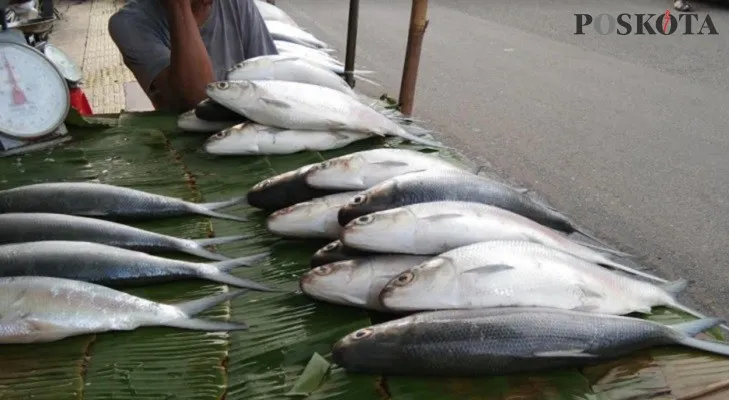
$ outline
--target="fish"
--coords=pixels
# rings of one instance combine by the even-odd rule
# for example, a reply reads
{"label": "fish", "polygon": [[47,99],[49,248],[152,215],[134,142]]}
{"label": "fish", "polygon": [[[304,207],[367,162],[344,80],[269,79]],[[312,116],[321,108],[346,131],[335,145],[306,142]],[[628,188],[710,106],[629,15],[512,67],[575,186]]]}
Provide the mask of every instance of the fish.
{"label": "fish", "polygon": [[408,132],[401,126],[376,110],[345,94],[330,88],[298,82],[274,81],[220,81],[207,84],[206,93],[210,98],[260,124],[290,129],[313,130],[343,130],[374,134],[382,136],[390,135],[399,137],[421,144],[436,147],[445,147],[436,142],[416,136]]}
{"label": "fish", "polygon": [[265,23],[268,30],[272,38],[278,40],[286,41],[313,48],[329,48],[330,46],[326,43],[318,39],[310,33],[305,31],[299,27],[293,26],[284,22],[273,20],[266,20]]}
{"label": "fish", "polygon": [[417,151],[408,149],[378,148],[348,154],[330,159],[320,164],[306,175],[306,181],[309,186],[324,189],[351,190],[365,190],[383,181],[406,173],[438,168],[461,168],[441,158]]}
{"label": "fish", "polygon": [[388,310],[379,304],[379,295],[385,284],[400,273],[428,259],[428,257],[403,255],[376,255],[376,256],[340,261],[316,267],[300,276],[300,288],[303,293],[315,299],[335,304],[356,307],[376,311],[387,312]]}
{"label": "fish", "polygon": [[372,135],[359,132],[333,131],[297,130],[279,128],[248,122],[225,129],[209,137],[203,145],[204,150],[209,154],[222,155],[281,155],[292,154],[307,151],[324,151],[342,148],[355,142],[372,138]]}
{"label": "fish", "polygon": [[198,104],[194,110],[197,118],[204,121],[221,122],[229,123],[231,121],[246,121],[245,117],[209,99],[205,99]]}
{"label": "fish", "polygon": [[329,243],[318,250],[315,253],[312,257],[310,263],[311,268],[340,261],[350,260],[352,259],[377,255],[377,253],[369,252],[350,248],[343,245],[340,240],[336,240]]}
{"label": "fish", "polygon": [[284,41],[274,39],[274,44],[280,54],[285,53],[289,53],[299,55],[304,58],[314,58],[323,59],[327,61],[331,61],[334,65],[345,66],[342,62],[332,56],[327,49],[315,49],[295,43]]}
{"label": "fish", "polygon": [[290,25],[294,27],[298,27],[298,24],[286,13],[276,6],[265,1],[258,0],[254,0],[254,3],[259,11],[259,12],[264,20],[267,21],[273,20],[282,22]]}
{"label": "fish", "polygon": [[177,126],[180,130],[191,132],[208,133],[218,132],[229,127],[236,125],[243,122],[244,118],[234,121],[211,121],[203,120],[197,117],[195,109],[193,109],[183,113],[178,117]]}
{"label": "fish", "polygon": [[61,214],[43,213],[8,213],[0,215],[0,226],[8,227],[0,230],[0,245],[5,244],[58,240],[91,242],[149,253],[166,252],[176,251],[211,260],[223,261],[231,259],[223,254],[208,251],[204,246],[225,244],[249,238],[244,235],[240,235],[201,239],[185,239],[161,234],[110,221],[92,218]]}
{"label": "fish", "polygon": [[665,284],[666,280],[629,267],[614,260],[601,252],[624,257],[628,254],[594,245],[592,247],[575,242],[562,233],[537,223],[516,213],[482,203],[451,201],[434,201],[436,202],[418,203],[365,215],[349,222],[340,232],[340,239],[344,245],[362,250],[375,252],[423,255],[437,255],[466,245],[495,240],[521,240],[534,242],[566,252],[590,262],[617,269]]}
{"label": "fish", "polygon": [[354,98],[358,98],[356,92],[340,77],[330,69],[323,68],[298,56],[290,55],[265,55],[248,59],[231,67],[227,73],[226,80],[230,81],[263,80],[276,80],[306,83],[330,88],[341,92]]}
{"label": "fish", "polygon": [[301,167],[263,180],[254,185],[247,193],[247,203],[251,206],[262,210],[273,211],[287,207],[319,197],[341,192],[336,190],[329,190],[312,188],[307,185],[305,179],[305,173],[319,163],[313,163]]}
{"label": "fish", "polygon": [[83,182],[53,182],[33,184],[0,191],[0,213],[56,213],[114,220],[140,220],[189,215],[201,215],[216,218],[247,222],[247,218],[216,212],[215,210],[239,204],[245,202],[245,197],[239,197],[224,201],[209,203],[194,203],[171,197],[146,192],[125,187],[99,183]]}
{"label": "fish", "polygon": [[68,241],[45,241],[0,245],[0,277],[23,276],[44,276],[71,279],[100,284],[112,284],[122,286],[134,286],[192,278],[201,278],[216,282],[253,290],[271,292],[275,290],[259,283],[229,275],[225,271],[242,266],[251,266],[270,255],[265,253],[207,264],[191,262],[160,257],[141,252],[90,242]]}
{"label": "fish", "polygon": [[683,311],[700,318],[706,318],[702,314],[679,303],[676,297],[688,284],[684,278],[660,286],[616,273],[572,255],[540,244],[526,241],[506,241],[496,240],[469,245],[446,252],[420,264],[392,279],[383,289],[380,295],[381,304],[394,311],[503,307],[546,307],[618,315],[637,313],[649,314],[654,306],[663,306]]}
{"label": "fish", "polygon": [[273,234],[279,236],[291,238],[316,239],[338,239],[341,228],[338,222],[337,217],[339,208],[350,200],[357,192],[342,192],[316,198],[287,207],[276,211],[267,217],[266,226],[267,230]]}
{"label": "fish", "polygon": [[516,213],[553,229],[567,233],[575,232],[594,238],[575,225],[569,218],[553,208],[536,201],[521,191],[500,182],[461,170],[445,168],[405,173],[379,183],[362,192],[353,198],[351,202],[340,209],[339,222],[343,226],[354,219],[371,213],[418,203],[437,201],[463,201],[476,202],[494,206]]}
{"label": "fish", "polygon": [[335,343],[332,349],[333,361],[348,372],[392,376],[425,376],[462,377],[497,376],[585,366],[617,359],[647,348],[676,345],[725,356],[729,355],[729,346],[724,342],[700,340],[693,337],[720,324],[720,319],[710,318],[672,325],[665,325],[644,319],[546,308],[515,308],[505,307],[494,309],[450,310],[420,313],[359,329],[347,335]]}
{"label": "fish", "polygon": [[248,292],[244,289],[225,292],[194,300],[173,304],[165,304],[152,301],[96,284],[74,280],[51,277],[22,276],[16,277],[0,278],[0,344],[22,344],[52,342],[73,336],[112,331],[128,331],[147,326],[162,326],[201,331],[231,331],[248,329],[248,324],[197,319],[192,317],[222,302],[233,299]]}

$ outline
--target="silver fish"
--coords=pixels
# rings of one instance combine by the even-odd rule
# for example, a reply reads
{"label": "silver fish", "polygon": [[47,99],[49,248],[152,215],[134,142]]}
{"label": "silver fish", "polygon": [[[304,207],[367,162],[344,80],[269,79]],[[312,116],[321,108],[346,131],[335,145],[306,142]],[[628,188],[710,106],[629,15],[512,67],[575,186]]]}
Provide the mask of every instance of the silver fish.
{"label": "silver fish", "polygon": [[436,255],[467,245],[494,240],[524,240],[542,244],[568,253],[594,263],[622,270],[629,273],[660,282],[667,282],[666,280],[629,267],[615,261],[599,251],[627,257],[625,253],[595,246],[595,250],[572,240],[562,233],[546,227],[518,214],[493,206],[471,202],[445,201],[418,203],[365,215],[351,221],[341,231],[340,237],[343,244],[350,247],[373,252],[413,254],[418,255]]}
{"label": "silver fish", "polygon": [[439,168],[446,168],[463,169],[441,158],[414,150],[386,148],[377,148],[348,154],[330,159],[320,164],[307,174],[306,181],[310,186],[325,189],[350,190],[364,190],[386,180],[406,173]]}
{"label": "silver fish", "polygon": [[9,244],[0,246],[0,277],[21,276],[45,276],[70,279],[102,284],[115,284],[126,286],[164,282],[190,278],[201,278],[216,282],[259,291],[275,291],[266,286],[249,280],[226,274],[225,271],[242,266],[250,266],[270,255],[265,253],[213,263],[197,263],[154,256],[146,253],[109,246],[97,243],[72,241],[41,241],[29,243]]}
{"label": "silver fish", "polygon": [[194,203],[171,197],[146,192],[129,188],[99,183],[81,182],[54,182],[34,184],[0,191],[0,213],[20,212],[25,213],[53,213],[119,220],[132,220],[160,218],[195,214],[224,219],[246,222],[246,218],[216,212],[215,210],[243,203],[244,197],[213,203]]}
{"label": "silver fish", "polygon": [[362,192],[340,210],[339,221],[343,226],[354,219],[371,213],[418,203],[437,201],[465,201],[476,202],[494,206],[516,213],[548,227],[568,233],[577,232],[587,235],[564,215],[552,208],[534,200],[520,190],[494,180],[488,179],[466,171],[456,169],[440,168],[416,172],[406,173],[379,183]]}
{"label": "silver fish", "polygon": [[295,130],[278,128],[254,123],[244,123],[226,129],[211,136],[203,145],[204,149],[207,153],[219,155],[281,155],[292,154],[304,151],[324,151],[342,148],[354,142],[371,138],[373,136],[362,132],[331,131]]}
{"label": "silver fish", "polygon": [[340,77],[332,71],[314,64],[298,56],[288,55],[266,55],[248,59],[235,65],[228,70],[226,80],[230,81],[249,80],[276,80],[306,83],[326,87],[337,90],[354,98],[358,98],[353,89]]}
{"label": "silver fish", "polygon": [[704,318],[700,313],[682,305],[676,300],[676,295],[686,287],[687,281],[683,279],[659,286],[618,274],[564,252],[536,243],[524,241],[488,241],[458,248],[433,258],[392,279],[381,292],[380,299],[382,305],[394,311],[502,307],[547,307],[619,315],[651,312],[652,307],[664,306],[676,309]]}
{"label": "silver fish", "polygon": [[453,310],[417,314],[360,329],[344,337],[333,346],[332,353],[334,362],[349,372],[384,375],[441,376],[469,377],[512,374],[590,365],[626,356],[641,349],[669,345],[677,345],[722,355],[729,356],[729,345],[723,342],[697,340],[694,336],[719,324],[720,319],[704,319],[668,326],[642,319],[544,308],[506,308],[493,309]]}
{"label": "silver fish", "polygon": [[99,243],[122,248],[150,253],[173,251],[177,251],[212,260],[229,260],[227,256],[207,250],[203,246],[218,245],[232,242],[248,238],[243,235],[201,239],[184,239],[161,234],[110,221],[70,215],[45,213],[9,213],[0,215],[0,226],[7,227],[0,230],[0,244],[5,244],[54,240],[81,241]]}
{"label": "silver fish", "polygon": [[337,262],[317,267],[303,274],[300,278],[300,287],[303,293],[315,299],[335,304],[358,307],[378,311],[389,311],[379,304],[379,295],[385,284],[400,273],[428,259],[429,257],[401,255],[378,255],[370,257],[366,257]]}
{"label": "silver fish", "polygon": [[338,224],[337,215],[340,207],[348,202],[357,192],[343,192],[316,198],[309,201],[299,203],[276,211],[267,218],[266,225],[269,232],[282,237],[317,239],[336,239],[342,227]]}
{"label": "silver fish", "polygon": [[274,211],[319,197],[341,192],[342,191],[311,188],[306,184],[305,177],[306,172],[319,163],[313,163],[301,167],[263,180],[253,186],[249,191],[247,195],[247,203],[251,206],[268,211]]}
{"label": "silver fish", "polygon": [[288,53],[298,55],[304,58],[313,58],[322,59],[332,63],[332,65],[345,66],[342,62],[335,58],[330,54],[330,50],[326,49],[315,49],[295,43],[284,41],[274,39],[274,44],[279,52],[279,54]]}
{"label": "silver fish", "polygon": [[177,125],[180,130],[192,132],[209,133],[217,132],[240,123],[241,121],[209,121],[198,118],[195,113],[195,108],[181,114],[178,119]]}
{"label": "silver fish", "polygon": [[220,81],[207,84],[206,93],[211,99],[241,114],[258,123],[288,129],[315,130],[343,130],[374,134],[382,136],[389,135],[396,136],[422,144],[437,147],[445,147],[437,143],[411,134],[400,125],[372,108],[353,98],[336,90],[320,86],[297,82],[257,80],[259,81]]}
{"label": "silver fish", "polygon": [[227,331],[247,329],[247,324],[196,319],[193,316],[218,304],[244,294],[247,290],[230,291],[199,299],[170,305],[155,302],[96,284],[60,278],[23,276],[19,277],[0,278],[0,343],[13,344],[51,342],[78,335],[115,331],[128,331],[147,326],[163,326],[206,331]]}
{"label": "silver fish", "polygon": [[315,252],[310,261],[310,266],[313,268],[323,265],[341,261],[351,260],[352,259],[377,255],[377,253],[367,252],[347,247],[342,244],[340,240],[336,240],[324,246]]}
{"label": "silver fish", "polygon": [[297,23],[286,13],[276,6],[265,1],[258,0],[254,0],[254,3],[256,6],[263,19],[267,21],[272,20],[283,22],[295,27],[298,27]]}
{"label": "silver fish", "polygon": [[330,46],[326,43],[318,39],[310,33],[305,31],[299,27],[293,26],[284,22],[273,20],[267,20],[265,23],[272,38],[274,39],[292,42],[305,46],[313,48],[329,48]]}

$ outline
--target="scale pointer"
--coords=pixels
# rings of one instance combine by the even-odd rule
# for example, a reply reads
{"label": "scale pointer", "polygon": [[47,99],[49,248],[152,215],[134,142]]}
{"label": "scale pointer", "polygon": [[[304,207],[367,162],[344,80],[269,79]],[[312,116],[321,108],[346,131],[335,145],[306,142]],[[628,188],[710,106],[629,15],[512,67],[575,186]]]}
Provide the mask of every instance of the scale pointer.
{"label": "scale pointer", "polygon": [[12,90],[13,102],[14,105],[22,105],[26,103],[26,99],[25,95],[21,89],[20,89],[16,80],[13,73],[12,68],[5,54],[3,54],[4,64],[5,67],[8,72],[8,79],[13,88]]}

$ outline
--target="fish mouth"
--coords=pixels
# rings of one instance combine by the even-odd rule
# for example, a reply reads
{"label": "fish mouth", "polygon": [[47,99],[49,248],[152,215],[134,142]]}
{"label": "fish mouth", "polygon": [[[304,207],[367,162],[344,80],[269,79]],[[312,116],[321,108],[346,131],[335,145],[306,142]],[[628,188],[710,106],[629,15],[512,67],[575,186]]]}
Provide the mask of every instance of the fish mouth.
{"label": "fish mouth", "polygon": [[358,207],[345,206],[340,208],[338,212],[337,217],[339,225],[343,227],[353,220],[361,216],[369,214],[375,211],[364,210]]}

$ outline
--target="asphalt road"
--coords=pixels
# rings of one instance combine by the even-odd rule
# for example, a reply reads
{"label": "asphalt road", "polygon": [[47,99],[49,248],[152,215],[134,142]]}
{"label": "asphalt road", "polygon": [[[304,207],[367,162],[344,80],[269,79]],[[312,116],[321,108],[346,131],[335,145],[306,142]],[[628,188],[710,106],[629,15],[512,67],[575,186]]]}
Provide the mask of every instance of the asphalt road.
{"label": "asphalt road", "polygon": [[[692,3],[702,21],[709,12],[719,35],[599,35],[589,28],[583,36],[575,36],[575,14],[664,13],[673,0],[523,0],[517,1],[431,0],[417,89],[414,116],[439,133],[438,138],[515,183],[531,188],[599,237],[625,251],[643,256],[641,262],[666,279],[689,278],[688,302],[708,313],[729,318],[729,81],[729,9],[714,3]],[[365,93],[398,95],[408,28],[410,1],[365,0],[361,3],[356,67],[377,70],[376,79],[384,85],[379,89],[360,83],[357,88]],[[338,56],[344,61],[348,0],[279,0],[275,3],[313,34],[340,50]]]}

